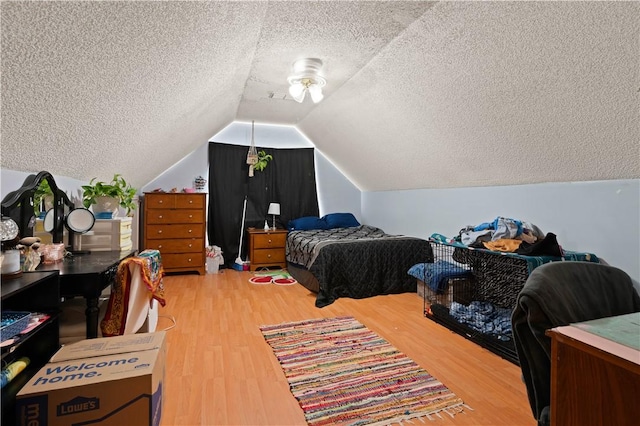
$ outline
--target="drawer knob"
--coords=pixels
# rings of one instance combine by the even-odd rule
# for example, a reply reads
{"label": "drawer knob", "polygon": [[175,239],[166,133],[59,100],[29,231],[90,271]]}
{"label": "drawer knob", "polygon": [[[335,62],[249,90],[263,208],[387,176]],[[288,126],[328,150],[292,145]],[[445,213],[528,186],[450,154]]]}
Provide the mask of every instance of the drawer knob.
{"label": "drawer knob", "polygon": [[190,229],[187,231],[190,233],[192,233],[192,230]]}
{"label": "drawer knob", "polygon": [[193,200],[189,200],[189,203],[192,204],[193,202]]}
{"label": "drawer knob", "polygon": [[161,215],[159,215],[158,218],[161,219],[164,217]]}
{"label": "drawer knob", "polygon": [[158,230],[158,234],[161,234],[162,232],[162,230]]}
{"label": "drawer knob", "polygon": [[188,262],[191,262],[193,260],[190,258],[189,257]]}
{"label": "drawer knob", "polygon": [[161,204],[163,203],[163,200],[159,200],[158,203]]}
{"label": "drawer knob", "polygon": [[269,238],[268,243],[271,244],[272,242],[271,238],[270,240]]}
{"label": "drawer knob", "polygon": [[158,249],[161,249],[162,247],[162,245],[158,245]]}
{"label": "drawer knob", "polygon": [[188,246],[190,249],[192,246],[191,242]]}
{"label": "drawer knob", "polygon": [[193,215],[189,215],[189,218],[193,218]]}
{"label": "drawer knob", "polygon": [[271,258],[271,254],[268,254],[267,257],[270,258]]}

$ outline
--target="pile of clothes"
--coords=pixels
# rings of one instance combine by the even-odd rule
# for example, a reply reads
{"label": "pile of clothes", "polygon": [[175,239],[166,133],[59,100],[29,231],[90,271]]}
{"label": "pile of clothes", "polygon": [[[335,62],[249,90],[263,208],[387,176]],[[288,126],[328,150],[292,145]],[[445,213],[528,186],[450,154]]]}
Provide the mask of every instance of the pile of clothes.
{"label": "pile of clothes", "polygon": [[512,310],[495,306],[489,302],[473,301],[468,306],[457,302],[453,302],[450,308],[450,314],[459,322],[467,325],[473,329],[484,334],[492,335],[498,339],[504,341],[510,340],[512,335],[511,316]]}
{"label": "pile of clothes", "polygon": [[459,235],[453,239],[467,246],[477,248],[484,248],[495,251],[509,252],[531,256],[554,256],[559,257],[563,256],[563,251],[557,240],[556,234],[550,233],[545,234],[536,225],[523,221],[499,216],[491,222],[487,222],[474,226],[468,226],[460,230]]}

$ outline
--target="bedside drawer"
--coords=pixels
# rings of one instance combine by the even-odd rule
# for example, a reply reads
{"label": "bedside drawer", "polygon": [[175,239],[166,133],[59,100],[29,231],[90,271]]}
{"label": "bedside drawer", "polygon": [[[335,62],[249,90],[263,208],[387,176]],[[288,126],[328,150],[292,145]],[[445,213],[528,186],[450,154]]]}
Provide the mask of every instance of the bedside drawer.
{"label": "bedside drawer", "polygon": [[156,249],[164,253],[182,253],[201,252],[203,249],[204,243],[202,239],[155,239],[149,241],[145,249]]}
{"label": "bedside drawer", "polygon": [[152,209],[147,215],[146,219],[148,224],[169,224],[192,223],[204,223],[204,213],[202,209],[198,210],[190,209],[177,210],[161,209]]}
{"label": "bedside drawer", "polygon": [[286,233],[278,233],[270,234],[268,233],[252,235],[253,241],[253,246],[255,249],[278,248],[284,248],[286,241]]}
{"label": "bedside drawer", "polygon": [[182,238],[204,238],[204,228],[203,224],[199,224],[193,225],[186,224],[182,225],[148,225],[146,228],[146,232],[145,239],[159,239]]}
{"label": "bedside drawer", "polygon": [[273,249],[275,250],[267,249],[257,249],[252,252],[252,256],[250,259],[251,264],[260,264],[277,263],[281,263],[285,261],[285,255],[284,250],[280,249]]}

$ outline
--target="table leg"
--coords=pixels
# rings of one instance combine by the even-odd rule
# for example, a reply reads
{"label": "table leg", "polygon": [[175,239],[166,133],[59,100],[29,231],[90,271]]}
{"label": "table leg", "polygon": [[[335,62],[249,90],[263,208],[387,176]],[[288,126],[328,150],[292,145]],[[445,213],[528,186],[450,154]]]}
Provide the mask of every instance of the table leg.
{"label": "table leg", "polygon": [[86,337],[89,339],[98,337],[98,318],[99,314],[98,301],[98,297],[94,298],[86,298],[87,308],[85,312],[86,318]]}

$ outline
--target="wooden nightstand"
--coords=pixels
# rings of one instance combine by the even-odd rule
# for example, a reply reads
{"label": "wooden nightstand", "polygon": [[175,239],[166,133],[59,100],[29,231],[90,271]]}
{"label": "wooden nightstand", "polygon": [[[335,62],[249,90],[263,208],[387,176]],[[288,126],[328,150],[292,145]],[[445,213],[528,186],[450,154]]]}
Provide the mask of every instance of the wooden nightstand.
{"label": "wooden nightstand", "polygon": [[254,271],[259,268],[270,266],[278,266],[286,269],[285,249],[287,230],[283,229],[278,229],[266,231],[254,228],[248,228],[249,240],[249,250],[250,270]]}

